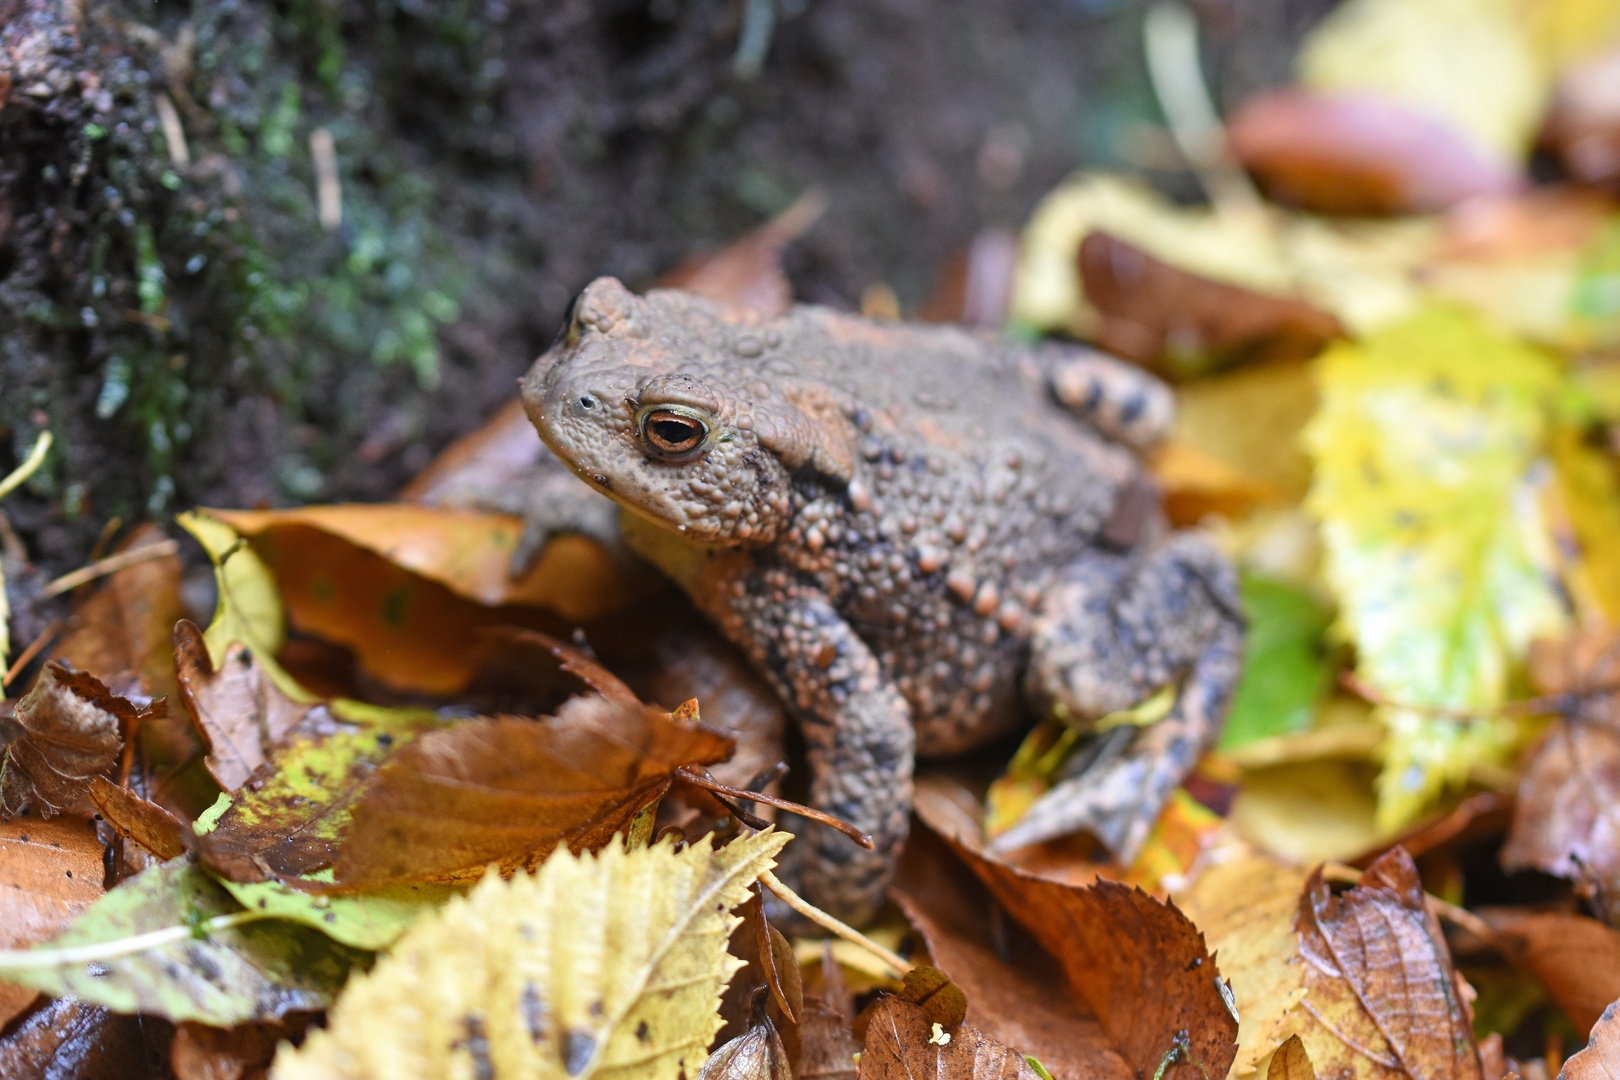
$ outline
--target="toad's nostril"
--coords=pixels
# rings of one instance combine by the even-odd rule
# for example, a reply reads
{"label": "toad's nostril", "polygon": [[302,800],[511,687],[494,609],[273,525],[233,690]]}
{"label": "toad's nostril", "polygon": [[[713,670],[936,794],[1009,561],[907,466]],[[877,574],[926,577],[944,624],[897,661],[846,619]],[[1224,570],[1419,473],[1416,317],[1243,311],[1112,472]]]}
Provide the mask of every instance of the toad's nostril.
{"label": "toad's nostril", "polygon": [[595,409],[598,403],[597,399],[592,394],[581,394],[578,400],[580,407],[587,410]]}

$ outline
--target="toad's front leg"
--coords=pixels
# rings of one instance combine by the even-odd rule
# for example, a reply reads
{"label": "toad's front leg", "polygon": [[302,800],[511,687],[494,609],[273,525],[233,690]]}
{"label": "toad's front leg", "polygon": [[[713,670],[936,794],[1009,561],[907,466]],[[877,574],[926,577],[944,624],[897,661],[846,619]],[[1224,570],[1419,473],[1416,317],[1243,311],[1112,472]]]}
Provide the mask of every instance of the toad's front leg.
{"label": "toad's front leg", "polygon": [[701,604],[764,673],[799,720],[807,745],[812,774],[810,804],[872,835],[876,849],[866,850],[833,829],[812,824],[804,835],[810,849],[803,858],[803,886],[812,902],[856,923],[870,919],[881,902],[909,826],[914,758],[914,740],[910,708],[875,656],[820,591],[799,581],[789,570],[767,567],[754,569],[744,580],[698,593]]}
{"label": "toad's front leg", "polygon": [[1171,792],[1216,737],[1242,667],[1243,627],[1235,573],[1222,555],[1201,534],[1178,533],[1144,553],[1117,556],[1094,554],[1073,565],[1046,599],[1035,629],[1028,687],[1034,699],[1064,706],[1078,718],[1094,718],[1129,708],[1164,686],[1180,684],[1169,714],[1137,735],[1121,755],[1103,758],[1077,777],[1060,782],[992,846],[1003,851],[1082,829],[1099,838],[1124,864],[1132,861]]}

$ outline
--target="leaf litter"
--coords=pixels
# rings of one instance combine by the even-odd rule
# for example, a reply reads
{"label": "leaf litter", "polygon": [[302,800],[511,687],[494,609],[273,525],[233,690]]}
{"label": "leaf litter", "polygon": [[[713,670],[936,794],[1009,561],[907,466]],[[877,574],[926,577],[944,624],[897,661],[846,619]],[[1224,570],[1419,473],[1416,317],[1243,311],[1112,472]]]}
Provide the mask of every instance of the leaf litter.
{"label": "leaf litter", "polygon": [[[787,834],[755,832],[753,777],[781,785],[782,705],[626,558],[611,522],[567,474],[548,482],[533,430],[510,408],[426,470],[398,504],[181,514],[215,564],[218,607],[207,629],[180,624],[180,564],[172,555],[133,564],[75,595],[75,622],[24,660],[21,700],[0,702],[5,835],[30,836],[0,858],[0,904],[33,920],[0,957],[16,1019],[0,1040],[0,1072],[32,1051],[96,1067],[95,1043],[128,1049],[130,1029],[111,1008],[178,1020],[168,1064],[180,1078],[273,1067],[275,1075],[480,1075],[513,1060],[523,1075],[696,1075],[825,1077],[857,1075],[1243,1077],[1585,1075],[1613,1056],[1616,767],[1608,654],[1620,611],[1620,396],[1617,209],[1601,191],[1525,186],[1532,138],[1580,182],[1615,186],[1600,148],[1620,134],[1593,91],[1620,45],[1620,12],[1601,0],[1515,5],[1349,0],[1308,35],[1295,85],[1264,93],[1232,112],[1225,145],[1278,203],[1239,198],[1229,164],[1193,153],[1212,205],[1179,206],[1123,175],[1081,174],[1056,188],[1014,243],[936,307],[974,324],[1070,332],[1175,378],[1182,419],[1152,462],[1174,524],[1207,527],[1242,569],[1251,647],[1225,737],[1172,800],[1138,861],[1117,867],[1084,836],[1003,852],[991,848],[1031,799],[1112,738],[1050,719],[998,760],[920,769],[915,833],[854,1007],[841,964],[863,945],[804,937],[759,890]],[[688,263],[671,278],[730,303],[778,311],[793,297],[781,253],[820,213],[814,194],[730,248]],[[622,991],[659,968],[646,949],[662,932],[686,972],[691,1008]],[[576,533],[523,531],[536,499],[584,513]],[[686,872],[724,877],[719,906],[681,906]],[[114,870],[153,864],[101,896],[101,843]],[[187,717],[161,723],[151,695],[174,691]],[[1101,725],[1118,732],[1153,718],[1150,701]],[[575,640],[539,663],[532,630]],[[862,303],[895,314],[894,292],[878,282]],[[120,550],[171,543],[143,527]],[[1590,1031],[1590,1048],[1563,1063],[1561,1045]],[[1184,149],[1186,111],[1162,101]]]}

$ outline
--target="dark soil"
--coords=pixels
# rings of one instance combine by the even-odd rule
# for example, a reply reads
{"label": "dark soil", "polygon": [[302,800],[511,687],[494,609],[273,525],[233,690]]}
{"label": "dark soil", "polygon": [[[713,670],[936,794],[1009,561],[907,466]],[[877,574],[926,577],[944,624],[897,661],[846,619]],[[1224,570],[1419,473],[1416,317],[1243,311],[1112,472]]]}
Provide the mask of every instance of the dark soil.
{"label": "dark soil", "polygon": [[[498,407],[551,335],[571,295],[596,274],[611,273],[640,288],[687,255],[723,243],[817,186],[829,211],[787,257],[801,298],[849,306],[874,282],[891,285],[908,311],[923,302],[947,257],[986,225],[1018,226],[1042,194],[1076,166],[1118,164],[1159,119],[1140,60],[1141,4],[1108,0],[780,0],[758,77],[740,78],[735,67],[746,11],[771,8],[758,0],[214,0],[0,1],[0,274],[0,476],[18,462],[45,425],[58,440],[48,466],[4,507],[35,559],[60,571],[81,562],[109,517],[161,519],[192,504],[241,505],[385,498],[447,442]],[[1329,0],[1202,3],[1211,72],[1228,99],[1286,78],[1294,42]],[[329,132],[342,184],[342,223],[320,225],[312,134]],[[184,130],[187,163],[166,137],[165,113]],[[1173,192],[1195,193],[1183,174],[1160,176]]]}

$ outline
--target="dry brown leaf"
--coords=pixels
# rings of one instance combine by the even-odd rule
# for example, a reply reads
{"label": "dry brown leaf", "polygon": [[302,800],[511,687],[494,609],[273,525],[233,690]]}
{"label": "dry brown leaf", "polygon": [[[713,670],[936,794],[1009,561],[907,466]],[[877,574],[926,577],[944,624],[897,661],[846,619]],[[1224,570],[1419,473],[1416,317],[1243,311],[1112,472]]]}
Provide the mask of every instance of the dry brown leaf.
{"label": "dry brown leaf", "polygon": [[163,1027],[137,1015],[122,1015],[77,998],[44,999],[36,1009],[17,1021],[0,1040],[0,1075],[10,1080],[127,1080],[132,1075],[160,1074]]}
{"label": "dry brown leaf", "polygon": [[752,308],[768,317],[784,314],[792,304],[792,287],[780,267],[781,250],[808,229],[825,210],[825,198],[812,189],[785,210],[716,253],[687,260],[658,280],[658,287],[681,288],[729,305]]}
{"label": "dry brown leaf", "polygon": [[991,1038],[1036,1058],[1056,1077],[1130,1080],[1133,1072],[1112,1048],[1098,1020],[1079,1005],[1059,965],[1016,925],[1008,926],[999,946],[991,925],[1008,918],[986,888],[931,830],[918,830],[908,841],[891,895],[923,937],[933,962],[949,973],[967,994],[967,1022]]}
{"label": "dry brown leaf", "polygon": [[213,668],[201,629],[184,619],[173,628],[174,660],[181,696],[208,753],[204,764],[225,791],[235,792],[318,704],[291,700],[278,687],[245,643],[231,643],[218,671]]}
{"label": "dry brown leaf", "polygon": [[1523,183],[1505,161],[1488,156],[1449,124],[1391,100],[1372,95],[1282,89],[1262,93],[1246,101],[1227,121],[1227,143],[1238,162],[1255,174],[1272,198],[1319,212],[1339,214],[1419,213],[1441,210],[1471,197],[1507,194]]}
{"label": "dry brown leaf", "polygon": [[1266,1080],[1316,1080],[1316,1074],[1302,1041],[1298,1035],[1291,1035],[1273,1055],[1268,1070]]}
{"label": "dry brown leaf", "polygon": [[187,851],[186,838],[190,832],[189,827],[164,808],[101,777],[95,777],[90,788],[90,798],[100,815],[117,831],[163,861],[176,857]]}
{"label": "dry brown leaf", "polygon": [[1366,1076],[1369,1062],[1383,1074],[1420,1080],[1479,1080],[1481,1069],[1465,987],[1454,969],[1437,919],[1427,907],[1415,866],[1403,849],[1396,848],[1368,868],[1355,888],[1334,896],[1318,869],[1307,882],[1296,921],[1306,994],[1300,1006],[1332,1035],[1332,1040],[1312,1039],[1307,1046],[1315,1069],[1331,1075],[1345,1069]]}
{"label": "dry brown leaf", "polygon": [[[183,567],[177,553],[141,561],[107,575],[104,584],[77,603],[72,628],[51,648],[51,655],[78,669],[107,675],[127,671],[138,675],[154,696],[172,696],[176,690],[172,646],[172,628],[185,614],[179,595]],[[161,530],[152,524],[142,524],[116,549],[120,554],[169,542]]]}
{"label": "dry brown leaf", "polygon": [[492,860],[506,869],[536,865],[560,842],[576,851],[600,847],[642,807],[666,791],[677,766],[721,761],[731,752],[731,740],[705,729],[682,726],[657,709],[586,696],[569,700],[555,718],[536,720],[514,717],[472,720],[421,737],[388,759],[356,807],[336,865],[336,881],[345,889],[364,889],[397,882],[475,879]]}
{"label": "dry brown leaf", "polygon": [[1558,1080],[1611,1080],[1620,1074],[1620,1001],[1608,1006],[1591,1030],[1586,1048],[1569,1058],[1558,1075]]}
{"label": "dry brown leaf", "polygon": [[[145,714],[125,699],[112,694],[97,678],[53,661],[46,666],[27,695],[17,703],[13,720],[23,729],[0,758],[0,820],[31,807],[47,818],[63,811],[88,818],[94,811],[87,794],[92,777],[114,774],[120,760],[125,730]],[[157,702],[150,711],[160,714],[162,703]]]}
{"label": "dry brown leaf", "polygon": [[[1522,776],[1512,827],[1499,857],[1505,869],[1532,868],[1586,883],[1606,904],[1620,905],[1620,724],[1616,724],[1614,693],[1592,692],[1620,680],[1620,637],[1606,630],[1578,635],[1563,643],[1538,643],[1532,651],[1532,671],[1538,684],[1547,692],[1576,694],[1569,717],[1555,722],[1543,736]],[[1620,907],[1610,907],[1611,918]]]}
{"label": "dry brown leaf", "polygon": [[1517,965],[1535,976],[1580,1032],[1590,1031],[1607,1005],[1620,998],[1620,932],[1594,919],[1568,912],[1534,912],[1509,909],[1491,909],[1481,913],[1498,935],[1491,941]]}
{"label": "dry brown leaf", "polygon": [[936,1025],[921,1007],[896,997],[884,996],[873,1009],[857,1074],[860,1080],[911,1080],[922,1075],[943,1080],[1038,1080],[1038,1076],[1019,1052],[994,1041],[968,1026],[935,1042]]}
{"label": "dry brown leaf", "polygon": [[251,1023],[229,1028],[217,1028],[189,1021],[178,1024],[170,1048],[170,1066],[178,1080],[262,1080],[281,1040],[298,1035],[318,1014],[297,1014],[284,1022]]}
{"label": "dry brown leaf", "polygon": [[704,1063],[698,1074],[698,1080],[789,1080],[793,1075],[786,1050],[778,1033],[768,1014],[769,992],[761,985],[753,993],[749,1028],[745,1033],[722,1043]]}
{"label": "dry brown leaf", "polygon": [[[19,949],[52,936],[103,894],[103,848],[90,821],[64,816],[52,819],[18,818],[0,824],[0,949]],[[37,991],[0,981],[0,1029],[4,1027],[34,1000]],[[11,1076],[10,1072],[0,1068],[0,1075]],[[5,1052],[0,1043],[0,1061]]]}
{"label": "dry brown leaf", "polygon": [[804,1013],[797,1030],[796,1053],[789,1054],[795,1065],[794,1080],[853,1080],[856,1075],[855,1057],[860,1051],[860,1045],[851,1032],[849,1017],[830,1007],[820,997],[806,998]]}
{"label": "dry brown leaf", "polygon": [[1173,905],[1116,882],[1100,880],[1090,887],[1074,887],[1033,877],[981,853],[977,836],[955,827],[947,834],[954,812],[949,793],[936,784],[918,782],[914,805],[920,818],[943,837],[1005,907],[1060,963],[1071,985],[1095,1015],[1130,1069],[1152,1076],[1165,1063],[1184,1034],[1187,1048],[1163,1073],[1175,1080],[1224,1075],[1233,1060],[1238,1023],[1223,1000],[1215,964],[1197,928]]}
{"label": "dry brown leaf", "polygon": [[1302,300],[1262,293],[1185,271],[1112,234],[1096,229],[1083,239],[1076,257],[1085,297],[1102,316],[1096,339],[1103,348],[1171,375],[1195,373],[1212,367],[1259,359],[1300,360],[1315,355],[1326,342],[1345,333],[1337,318]]}
{"label": "dry brown leaf", "polygon": [[513,492],[530,484],[537,471],[555,463],[548,473],[574,475],[544,447],[533,424],[529,421],[520,401],[515,396],[478,428],[452,442],[398,493],[399,500],[434,506],[493,509],[503,505],[511,512],[518,513],[522,503],[513,499]]}
{"label": "dry brown leaf", "polygon": [[534,626],[566,635],[570,623],[606,615],[628,602],[627,580],[600,545],[580,535],[562,535],[548,543],[532,566],[517,580],[508,575],[510,560],[522,534],[522,521],[513,515],[400,504],[307,507],[286,511],[210,511],[211,515],[242,531],[273,572],[289,619],[300,630],[350,648],[362,670],[392,688],[436,694],[456,694],[475,673],[488,648],[479,631],[497,625]]}

